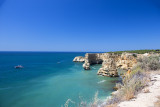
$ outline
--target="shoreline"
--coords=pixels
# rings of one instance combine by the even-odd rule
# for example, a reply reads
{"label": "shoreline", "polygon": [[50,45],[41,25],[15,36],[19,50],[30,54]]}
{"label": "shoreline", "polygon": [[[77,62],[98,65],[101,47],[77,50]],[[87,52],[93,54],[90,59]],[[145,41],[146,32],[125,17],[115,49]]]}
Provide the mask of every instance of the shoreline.
{"label": "shoreline", "polygon": [[154,103],[159,100],[158,99],[157,97],[160,96],[160,72],[152,72],[150,75],[151,81],[150,81],[148,86],[142,89],[141,92],[132,99],[128,101],[123,101],[118,104],[118,107],[154,107]]}

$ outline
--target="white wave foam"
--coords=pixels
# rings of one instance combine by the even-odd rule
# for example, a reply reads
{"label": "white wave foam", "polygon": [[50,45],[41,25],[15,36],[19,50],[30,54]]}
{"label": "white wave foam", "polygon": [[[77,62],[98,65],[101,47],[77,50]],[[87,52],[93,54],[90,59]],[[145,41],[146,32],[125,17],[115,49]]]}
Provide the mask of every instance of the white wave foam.
{"label": "white wave foam", "polygon": [[99,84],[105,82],[107,80],[103,80],[96,83],[98,83]]}
{"label": "white wave foam", "polygon": [[91,68],[95,69],[97,68],[93,67]]}

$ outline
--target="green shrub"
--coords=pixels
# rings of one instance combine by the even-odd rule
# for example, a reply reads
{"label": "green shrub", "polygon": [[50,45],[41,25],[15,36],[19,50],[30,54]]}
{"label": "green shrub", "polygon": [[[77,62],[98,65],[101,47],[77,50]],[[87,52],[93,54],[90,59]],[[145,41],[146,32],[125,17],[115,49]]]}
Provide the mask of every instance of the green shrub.
{"label": "green shrub", "polygon": [[138,73],[139,72],[143,72],[145,71],[141,68],[139,62],[137,65],[133,67],[131,71],[130,76],[131,77]]}
{"label": "green shrub", "polygon": [[156,70],[160,69],[160,65],[159,58],[158,56],[149,56],[151,57],[146,57],[139,59],[140,65],[141,68],[146,71],[153,70],[155,71]]}
{"label": "green shrub", "polygon": [[134,57],[137,57],[137,54],[133,54]]}

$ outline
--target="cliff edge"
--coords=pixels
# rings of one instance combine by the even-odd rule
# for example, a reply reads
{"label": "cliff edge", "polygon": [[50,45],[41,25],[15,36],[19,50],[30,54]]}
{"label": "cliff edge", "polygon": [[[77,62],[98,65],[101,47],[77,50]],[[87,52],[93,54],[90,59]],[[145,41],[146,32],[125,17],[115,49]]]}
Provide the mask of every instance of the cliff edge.
{"label": "cliff edge", "polygon": [[86,70],[90,70],[90,66],[96,64],[102,64],[102,67],[98,70],[97,74],[99,75],[111,77],[117,77],[118,75],[118,71],[117,71],[120,67],[120,69],[129,70],[137,64],[137,59],[138,59],[144,56],[148,56],[151,55],[147,53],[143,54],[129,53],[125,52],[121,54],[111,53],[87,53],[86,52],[85,57],[79,56],[80,57],[75,57],[74,62],[84,62],[83,67]]}

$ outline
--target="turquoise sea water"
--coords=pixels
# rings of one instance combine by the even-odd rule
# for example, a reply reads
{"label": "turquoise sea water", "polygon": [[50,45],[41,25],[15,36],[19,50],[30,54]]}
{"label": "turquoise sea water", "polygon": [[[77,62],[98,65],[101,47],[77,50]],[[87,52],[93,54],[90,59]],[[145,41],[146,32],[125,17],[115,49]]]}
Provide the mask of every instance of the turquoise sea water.
{"label": "turquoise sea water", "polygon": [[[71,62],[75,56],[84,56],[86,53],[81,53],[49,52],[0,52],[0,107],[60,107],[65,104],[68,98],[77,103],[81,101],[81,99],[88,102],[92,101],[93,98],[97,90],[99,98],[105,98],[110,95],[113,90],[115,83],[120,78],[114,78],[104,77],[96,75],[97,72],[101,65],[95,65],[91,67],[91,70],[87,71],[83,70],[82,63],[77,63]],[[16,69],[13,67],[20,64],[25,67],[22,69]],[[69,107],[76,106],[73,104],[69,104]]]}

